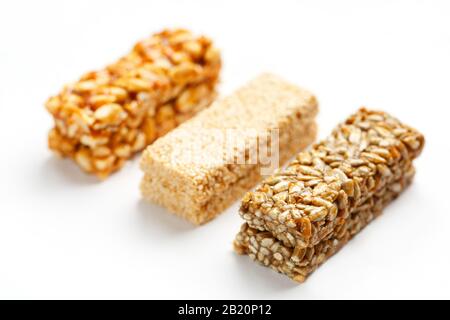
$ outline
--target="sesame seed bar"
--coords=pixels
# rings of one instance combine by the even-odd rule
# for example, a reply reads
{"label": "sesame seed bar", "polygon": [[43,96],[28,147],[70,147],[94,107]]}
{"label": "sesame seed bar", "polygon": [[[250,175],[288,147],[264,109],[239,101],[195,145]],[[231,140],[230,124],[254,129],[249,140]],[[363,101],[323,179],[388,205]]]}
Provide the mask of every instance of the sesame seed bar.
{"label": "sesame seed bar", "polygon": [[46,107],[54,119],[54,126],[49,133],[48,140],[49,148],[64,157],[70,157],[86,172],[94,174],[100,178],[104,178],[124,165],[126,161],[156,139],[208,106],[216,96],[215,90],[221,65],[220,54],[209,39],[203,36],[197,36],[186,30],[165,30],[137,43],[129,53],[110,65],[101,70],[86,73],[76,82],[65,86],[59,94],[48,99]]}
{"label": "sesame seed bar", "polygon": [[296,158],[285,169],[278,172],[264,181],[252,192],[248,192],[243,198],[240,209],[240,215],[251,227],[263,231],[269,231],[287,246],[304,248],[316,245],[331,232],[340,221],[345,220],[354,209],[384,187],[402,176],[404,168],[421,153],[424,143],[424,137],[417,131],[384,112],[372,111],[362,108],[337,127],[328,138],[312,146],[311,150],[299,153]]}
{"label": "sesame seed bar", "polygon": [[243,224],[240,231],[236,237],[234,244],[235,250],[240,254],[245,254],[255,261],[278,272],[286,275],[295,281],[301,283],[322,264],[338,251],[351,239],[374,219],[382,213],[384,207],[397,197],[411,182],[414,175],[414,167],[411,165],[404,176],[388,187],[370,197],[354,211],[350,215],[347,219],[318,243],[312,246],[306,248],[285,246],[283,242],[273,236],[273,234],[267,231],[263,231],[250,227],[247,222]]}
{"label": "sesame seed bar", "polygon": [[[266,165],[259,158],[253,162],[249,161],[241,162],[236,160],[245,155],[246,161],[251,150],[257,148],[254,133],[260,139],[269,136],[267,145],[275,146],[275,142],[268,133],[276,128],[279,148],[274,150],[278,155],[279,163],[284,163],[314,140],[316,135],[315,117],[318,111],[317,100],[310,92],[299,88],[273,75],[263,74],[229,96],[214,103],[208,108],[146,148],[141,158],[141,167],[145,174],[141,184],[142,193],[145,199],[163,206],[180,216],[195,224],[202,224],[212,219],[240,197],[261,179],[261,169]],[[237,133],[238,144],[234,144],[232,149],[227,149],[221,138],[229,134],[231,130]],[[182,156],[190,153],[201,156],[197,161],[177,161]]]}

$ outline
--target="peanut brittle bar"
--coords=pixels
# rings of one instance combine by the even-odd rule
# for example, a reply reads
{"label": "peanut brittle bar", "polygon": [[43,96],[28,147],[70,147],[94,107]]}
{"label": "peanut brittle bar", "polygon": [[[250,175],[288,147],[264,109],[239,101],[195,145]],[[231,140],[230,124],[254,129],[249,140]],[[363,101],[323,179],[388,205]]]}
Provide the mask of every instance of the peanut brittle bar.
{"label": "peanut brittle bar", "polygon": [[[141,167],[145,174],[141,184],[141,188],[144,198],[167,208],[171,211],[195,224],[202,224],[212,219],[256,184],[261,178],[261,171],[265,164],[259,151],[257,159],[252,159],[251,153],[256,149],[261,150],[260,141],[266,142],[278,160],[274,169],[312,142],[316,134],[315,118],[318,108],[316,99],[312,94],[270,74],[264,74],[253,80],[230,96],[215,102],[207,109],[201,112],[194,118],[175,129],[151,145],[144,151],[141,162]],[[230,141],[229,136],[236,138],[236,143],[226,144]],[[199,156],[195,159],[186,159],[186,155]]]}
{"label": "peanut brittle bar", "polygon": [[50,98],[45,106],[54,118],[54,128],[50,131],[48,140],[50,149],[62,156],[72,158],[85,171],[103,178],[122,167],[125,161],[167,132],[208,106],[216,96],[215,88],[217,83],[221,64],[219,52],[208,38],[194,35],[186,30],[165,30],[137,43],[129,53],[104,69],[84,74],[79,81],[68,85],[57,95]]}

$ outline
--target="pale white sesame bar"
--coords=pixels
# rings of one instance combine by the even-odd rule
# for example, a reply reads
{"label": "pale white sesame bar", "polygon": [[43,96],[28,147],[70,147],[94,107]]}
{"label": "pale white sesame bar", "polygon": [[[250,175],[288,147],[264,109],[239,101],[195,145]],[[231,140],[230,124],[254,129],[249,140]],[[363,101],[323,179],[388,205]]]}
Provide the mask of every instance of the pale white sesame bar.
{"label": "pale white sesame bar", "polygon": [[[258,143],[266,137],[270,146],[278,156],[276,168],[312,142],[316,135],[315,117],[318,111],[317,100],[311,93],[273,75],[263,74],[250,82],[229,96],[215,102],[207,109],[201,112],[195,117],[156,141],[144,151],[141,162],[141,167],[145,174],[141,184],[142,193],[145,198],[164,207],[195,224],[201,224],[210,220],[230,205],[256,184],[261,179],[262,169],[267,164],[258,157],[254,162],[250,155],[251,150],[259,149]],[[231,150],[222,140],[231,134],[235,137],[236,142]],[[197,156],[193,161],[186,160],[186,155]],[[245,164],[238,160],[246,159]]]}

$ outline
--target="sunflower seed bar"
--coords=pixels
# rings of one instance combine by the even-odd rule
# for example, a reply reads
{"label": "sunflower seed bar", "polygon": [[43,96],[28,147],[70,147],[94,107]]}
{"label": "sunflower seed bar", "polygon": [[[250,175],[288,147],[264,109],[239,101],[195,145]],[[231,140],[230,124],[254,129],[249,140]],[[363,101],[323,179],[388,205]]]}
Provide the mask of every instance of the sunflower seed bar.
{"label": "sunflower seed bar", "polygon": [[384,112],[370,111],[363,108],[336,128],[329,137],[321,142],[314,144],[311,150],[298,154],[295,160],[282,170],[267,179],[252,192],[247,193],[242,200],[240,215],[251,227],[263,231],[269,231],[286,246],[304,248],[316,245],[330,234],[336,226],[346,220],[352,211],[374,194],[402,176],[404,168],[408,167],[409,163],[420,154],[424,144],[424,137],[417,131],[405,125]]}
{"label": "sunflower seed bar", "polygon": [[383,208],[399,195],[411,182],[414,174],[414,168],[410,166],[405,175],[398,180],[366,200],[353,211],[346,220],[336,228],[317,244],[306,248],[285,246],[283,242],[274,237],[269,231],[261,231],[251,227],[246,223],[243,224],[238,234],[234,243],[235,249],[239,254],[247,254],[253,260],[257,261],[261,264],[286,275],[295,281],[302,282],[323,263],[340,249],[361,230],[376,217],[382,213]]}
{"label": "sunflower seed bar", "polygon": [[240,214],[246,221],[235,241],[235,248],[238,253],[247,254],[264,264],[300,282],[375,217],[380,214],[383,207],[400,193],[412,180],[414,173],[412,162],[422,151],[424,144],[424,137],[417,131],[401,123],[396,119],[383,112],[361,109],[335,129],[329,137],[321,142],[313,145],[310,151],[300,153],[287,167],[267,179],[253,192],[247,193],[242,202]]}
{"label": "sunflower seed bar", "polygon": [[87,73],[76,82],[68,85],[57,95],[50,98],[46,103],[46,107],[53,117],[55,125],[49,134],[49,148],[62,156],[72,158],[85,171],[104,178],[122,166],[131,157],[156,139],[210,104],[216,95],[215,90],[221,65],[219,52],[208,38],[197,36],[186,30],[165,30],[137,43],[129,53],[114,63],[101,70]]}
{"label": "sunflower seed bar", "polygon": [[[283,163],[312,142],[316,134],[315,117],[318,109],[316,99],[312,94],[270,74],[264,74],[253,80],[231,95],[214,103],[195,117],[156,141],[144,151],[141,162],[141,167],[145,174],[141,184],[141,188],[144,198],[167,208],[171,211],[195,224],[202,224],[210,220],[240,197],[261,179],[261,169],[267,164],[262,161],[260,152],[257,159],[249,162],[251,150],[259,149],[258,142],[268,136],[267,143],[274,148],[277,142],[279,147],[272,152],[278,154],[279,162]],[[233,132],[238,143],[232,145],[231,149],[226,147],[222,137],[227,137]],[[196,159],[184,159],[186,155],[201,156]],[[270,132],[278,133],[273,141]]]}

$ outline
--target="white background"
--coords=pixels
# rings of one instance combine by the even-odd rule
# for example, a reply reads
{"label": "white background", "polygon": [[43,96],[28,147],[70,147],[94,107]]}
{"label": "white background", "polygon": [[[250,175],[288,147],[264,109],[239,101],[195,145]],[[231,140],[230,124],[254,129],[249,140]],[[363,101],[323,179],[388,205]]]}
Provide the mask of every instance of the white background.
{"label": "white background", "polygon": [[[0,6],[0,106],[1,110],[0,205],[0,298],[265,298],[269,299],[360,298],[449,298],[450,276],[449,134],[450,126],[450,5],[444,1],[216,1],[1,1]],[[165,27],[186,27],[211,36],[222,50],[224,63],[220,91],[223,96],[263,71],[273,72],[313,91],[320,100],[320,137],[326,136],[333,126],[363,105],[388,111],[426,134],[427,145],[417,164],[417,174],[414,184],[374,222],[301,285],[232,252],[232,241],[241,223],[236,204],[212,222],[202,227],[194,227],[159,208],[141,201],[138,186],[141,175],[137,158],[108,180],[101,183],[81,172],[70,161],[57,159],[46,148],[46,135],[53,122],[42,105],[48,96],[57,92],[64,83],[77,79],[83,72],[101,67],[128,51],[134,42]]]}

